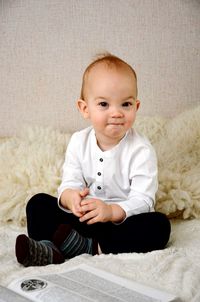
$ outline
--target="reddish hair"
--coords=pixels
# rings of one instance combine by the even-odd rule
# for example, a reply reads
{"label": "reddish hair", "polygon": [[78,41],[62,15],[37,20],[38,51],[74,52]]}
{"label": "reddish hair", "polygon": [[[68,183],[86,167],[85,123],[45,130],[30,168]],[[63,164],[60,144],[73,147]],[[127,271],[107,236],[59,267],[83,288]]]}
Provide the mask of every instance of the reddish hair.
{"label": "reddish hair", "polygon": [[93,67],[94,67],[98,64],[102,63],[107,65],[108,68],[116,67],[117,68],[127,67],[133,74],[135,78],[136,82],[136,87],[137,85],[137,76],[135,70],[127,63],[118,57],[109,53],[105,53],[105,54],[98,55],[96,59],[91,63],[89,64],[84,73],[82,79],[81,96],[80,96],[84,101],[84,96],[85,84],[87,76]]}

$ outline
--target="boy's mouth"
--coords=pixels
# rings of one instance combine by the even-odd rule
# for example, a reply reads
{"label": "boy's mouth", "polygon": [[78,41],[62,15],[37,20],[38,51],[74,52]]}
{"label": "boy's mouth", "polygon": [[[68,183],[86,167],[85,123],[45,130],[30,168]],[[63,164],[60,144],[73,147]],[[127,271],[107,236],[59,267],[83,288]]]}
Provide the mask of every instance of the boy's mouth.
{"label": "boy's mouth", "polygon": [[123,124],[124,123],[114,122],[110,122],[112,123],[108,123],[108,125],[117,126],[122,126]]}
{"label": "boy's mouth", "polygon": [[109,121],[108,124],[109,125],[119,126],[124,125],[124,121],[119,119],[113,119]]}

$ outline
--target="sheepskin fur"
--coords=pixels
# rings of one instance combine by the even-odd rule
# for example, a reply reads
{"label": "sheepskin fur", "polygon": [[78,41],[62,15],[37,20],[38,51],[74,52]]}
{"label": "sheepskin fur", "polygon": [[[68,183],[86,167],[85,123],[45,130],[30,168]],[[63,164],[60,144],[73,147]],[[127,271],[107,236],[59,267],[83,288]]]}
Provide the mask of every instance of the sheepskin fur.
{"label": "sheepskin fur", "polygon": [[[200,218],[200,106],[187,111],[172,119],[167,119],[160,117],[142,117],[138,115],[135,125],[136,129],[143,134],[148,137],[154,146],[158,157],[159,179],[159,187],[156,198],[156,210],[160,211],[168,215],[168,217],[194,218]],[[57,196],[57,188],[60,184],[65,151],[71,134],[69,133],[62,133],[54,129],[38,127],[25,127],[18,136],[0,140],[0,222],[11,222],[23,226],[26,224],[25,215],[25,207],[28,200],[32,195],[40,192],[44,192]]]}

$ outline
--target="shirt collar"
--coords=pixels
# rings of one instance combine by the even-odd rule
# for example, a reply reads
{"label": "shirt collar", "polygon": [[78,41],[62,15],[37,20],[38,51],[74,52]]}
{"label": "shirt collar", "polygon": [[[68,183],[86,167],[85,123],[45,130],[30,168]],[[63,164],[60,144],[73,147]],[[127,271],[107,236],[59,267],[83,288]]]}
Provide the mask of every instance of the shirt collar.
{"label": "shirt collar", "polygon": [[114,155],[121,147],[126,139],[130,131],[130,129],[128,130],[124,136],[116,146],[115,146],[111,149],[106,151],[102,151],[99,147],[97,143],[95,132],[93,128],[92,129],[91,133],[92,137],[92,142],[94,147],[95,146],[96,155],[97,154],[104,157],[113,157]]}

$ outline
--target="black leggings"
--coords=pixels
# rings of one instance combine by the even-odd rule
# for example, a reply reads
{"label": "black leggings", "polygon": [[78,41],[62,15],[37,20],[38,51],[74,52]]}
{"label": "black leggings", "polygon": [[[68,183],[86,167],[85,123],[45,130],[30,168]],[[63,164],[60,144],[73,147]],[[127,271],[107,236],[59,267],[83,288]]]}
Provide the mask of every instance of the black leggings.
{"label": "black leggings", "polygon": [[64,211],[58,207],[57,200],[55,197],[41,193],[32,197],[26,207],[28,235],[33,239],[38,240],[52,240],[53,235],[60,224],[71,224],[75,230],[85,237],[95,238],[99,242],[102,252],[106,254],[111,253],[115,254],[119,253],[138,252],[146,252],[159,249],[163,249],[166,245],[169,239],[171,229],[169,220],[167,218],[164,214],[157,212],[145,213],[132,216],[128,218],[121,224],[114,224],[110,222],[104,223],[98,223],[90,225],[79,222],[79,218],[72,214]]}

